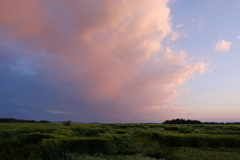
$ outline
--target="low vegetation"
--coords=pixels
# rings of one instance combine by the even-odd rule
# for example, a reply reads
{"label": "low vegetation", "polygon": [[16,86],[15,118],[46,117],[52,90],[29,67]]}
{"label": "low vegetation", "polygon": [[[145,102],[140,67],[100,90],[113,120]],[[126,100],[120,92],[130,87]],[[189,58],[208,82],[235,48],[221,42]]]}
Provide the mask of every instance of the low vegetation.
{"label": "low vegetation", "polygon": [[240,160],[240,125],[215,125],[193,124],[74,124],[69,119],[69,126],[64,123],[48,123],[44,121],[41,123],[0,123],[0,158],[6,160],[137,160],[224,160]]}

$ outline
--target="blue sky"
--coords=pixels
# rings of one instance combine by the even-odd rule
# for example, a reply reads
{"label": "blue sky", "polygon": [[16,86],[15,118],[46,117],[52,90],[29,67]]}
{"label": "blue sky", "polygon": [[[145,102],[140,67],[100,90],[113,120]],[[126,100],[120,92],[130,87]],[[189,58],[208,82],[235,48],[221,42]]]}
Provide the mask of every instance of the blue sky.
{"label": "blue sky", "polygon": [[[184,87],[189,88],[193,94],[184,98],[180,97],[177,99],[176,103],[180,103],[187,108],[196,111],[200,115],[194,115],[207,121],[238,121],[239,105],[240,104],[239,97],[240,96],[239,73],[238,68],[240,67],[239,61],[240,57],[239,54],[240,47],[239,45],[240,39],[238,38],[240,34],[239,27],[240,29],[240,14],[239,1],[228,1],[224,0],[216,1],[194,1],[180,0],[170,4],[173,25],[176,26],[176,30],[181,34],[186,34],[187,37],[182,36],[179,40],[175,41],[174,46],[179,49],[183,49],[194,58],[201,58],[209,64],[208,71],[201,75],[197,75],[194,79],[189,81]],[[227,51],[215,51],[215,46],[221,39],[232,43],[230,49]],[[178,28],[178,24],[182,24],[182,27]]]}

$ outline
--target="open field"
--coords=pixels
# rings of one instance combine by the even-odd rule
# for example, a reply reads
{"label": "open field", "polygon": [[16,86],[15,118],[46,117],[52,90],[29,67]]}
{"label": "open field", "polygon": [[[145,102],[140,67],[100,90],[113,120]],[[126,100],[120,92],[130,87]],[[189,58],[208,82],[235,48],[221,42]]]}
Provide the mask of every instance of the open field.
{"label": "open field", "polygon": [[0,123],[0,157],[4,160],[91,160],[152,160],[156,159],[175,160],[236,160],[240,160],[240,125],[204,125],[200,124],[194,125],[152,124],[72,124],[69,126],[59,123]]}

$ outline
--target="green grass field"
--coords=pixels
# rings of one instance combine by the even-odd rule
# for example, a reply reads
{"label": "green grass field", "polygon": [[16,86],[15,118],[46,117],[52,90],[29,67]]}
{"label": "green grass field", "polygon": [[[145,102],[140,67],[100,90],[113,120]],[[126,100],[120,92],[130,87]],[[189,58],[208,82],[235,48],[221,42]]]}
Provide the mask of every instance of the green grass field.
{"label": "green grass field", "polygon": [[72,124],[68,126],[58,123],[0,123],[0,156],[2,160],[152,160],[156,159],[175,160],[240,160],[240,125],[204,125],[200,124],[192,125],[154,124]]}

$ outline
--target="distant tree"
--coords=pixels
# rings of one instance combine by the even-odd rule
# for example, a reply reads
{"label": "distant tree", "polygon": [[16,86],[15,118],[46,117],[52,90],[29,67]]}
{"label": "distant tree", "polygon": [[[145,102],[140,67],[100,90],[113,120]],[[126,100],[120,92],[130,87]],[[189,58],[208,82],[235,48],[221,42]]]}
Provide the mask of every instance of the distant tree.
{"label": "distant tree", "polygon": [[40,120],[39,123],[52,123],[52,122],[45,120]]}
{"label": "distant tree", "polygon": [[182,119],[177,118],[179,119],[167,120],[162,123],[163,124],[203,124],[198,120],[193,120],[187,119],[187,120],[180,118]]}
{"label": "distant tree", "polygon": [[71,124],[71,120],[66,120],[68,121],[61,122],[66,126],[70,126]]}

